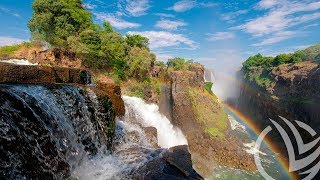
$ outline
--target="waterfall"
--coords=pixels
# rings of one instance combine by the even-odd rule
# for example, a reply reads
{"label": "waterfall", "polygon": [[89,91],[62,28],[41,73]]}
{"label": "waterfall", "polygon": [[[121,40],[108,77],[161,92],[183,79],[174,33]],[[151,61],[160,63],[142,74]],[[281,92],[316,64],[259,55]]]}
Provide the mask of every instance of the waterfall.
{"label": "waterfall", "polygon": [[97,154],[99,150],[104,148],[105,140],[104,133],[101,129],[101,123],[107,119],[103,114],[99,114],[97,105],[99,106],[94,92],[89,93],[82,89],[67,85],[0,85],[0,113],[1,121],[0,126],[1,162],[0,166],[1,170],[0,177],[12,179],[20,179],[42,177],[45,179],[57,179],[66,178],[71,171],[81,163],[83,159]]}
{"label": "waterfall", "polygon": [[167,118],[159,112],[159,107],[155,104],[147,104],[141,99],[133,97],[124,96],[123,98],[126,105],[126,109],[129,115],[133,117],[140,123],[145,127],[151,126],[157,128],[157,133],[158,143],[160,147],[164,148],[168,148],[179,145],[186,145],[187,141],[183,134],[179,128],[173,126]]}
{"label": "waterfall", "polygon": [[160,114],[158,106],[154,104],[146,104],[142,99],[124,96],[126,112],[125,117],[116,120],[116,128],[112,146],[106,146],[106,138],[103,128],[111,112],[101,113],[98,99],[94,92],[84,87],[77,87],[69,85],[2,85],[0,87],[0,146],[0,179],[36,179],[40,177],[44,179],[64,179],[68,178],[83,179],[130,179],[132,174],[140,167],[149,161],[160,156],[165,149],[158,148],[151,144],[145,131],[145,127],[155,127],[157,131],[157,142],[160,147],[165,148],[188,143],[179,129],[174,127],[166,117]]}
{"label": "waterfall", "polygon": [[91,159],[88,159],[79,166],[73,173],[75,178],[82,179],[130,179],[130,174],[133,172],[145,163],[159,155],[165,149],[158,149],[154,147],[148,141],[143,127],[155,127],[157,130],[157,137],[159,146],[163,148],[167,148],[179,145],[187,144],[185,137],[179,129],[174,127],[166,117],[160,114],[158,105],[152,104],[147,104],[142,99],[134,97],[122,96],[125,103],[126,113],[124,118],[117,120],[115,140],[113,152],[109,154],[101,154]]}

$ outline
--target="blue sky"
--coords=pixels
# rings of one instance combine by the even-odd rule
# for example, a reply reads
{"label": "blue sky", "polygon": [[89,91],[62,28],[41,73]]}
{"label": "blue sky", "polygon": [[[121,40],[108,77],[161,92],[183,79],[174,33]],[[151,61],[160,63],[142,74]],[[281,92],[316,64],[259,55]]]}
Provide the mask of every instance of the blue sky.
{"label": "blue sky", "polygon": [[[177,56],[195,60],[204,64],[208,67],[216,69],[231,67],[238,67],[249,56],[259,52],[265,55],[274,55],[283,52],[291,52],[320,42],[320,1],[310,0],[224,0],[209,1],[203,0],[185,0],[179,1],[167,0],[84,0],[85,6],[92,14],[96,23],[101,23],[109,20],[115,29],[123,34],[129,33],[147,36],[150,40],[151,50],[156,53],[159,60],[164,60]],[[0,33],[0,45],[16,43],[29,39],[30,35],[27,24],[32,14],[32,0],[19,0],[19,2],[10,0],[0,0],[0,9],[1,28]]]}

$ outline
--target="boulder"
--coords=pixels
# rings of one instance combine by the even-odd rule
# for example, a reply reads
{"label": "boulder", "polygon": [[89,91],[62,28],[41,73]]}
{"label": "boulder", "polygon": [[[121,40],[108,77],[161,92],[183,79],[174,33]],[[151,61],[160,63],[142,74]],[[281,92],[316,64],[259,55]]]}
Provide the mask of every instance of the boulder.
{"label": "boulder", "polygon": [[170,148],[171,149],[166,150],[153,159],[146,163],[135,171],[133,174],[133,179],[157,179],[161,180],[170,179],[203,179],[192,167],[191,155],[188,151],[188,146],[182,145],[183,146],[178,146]]}

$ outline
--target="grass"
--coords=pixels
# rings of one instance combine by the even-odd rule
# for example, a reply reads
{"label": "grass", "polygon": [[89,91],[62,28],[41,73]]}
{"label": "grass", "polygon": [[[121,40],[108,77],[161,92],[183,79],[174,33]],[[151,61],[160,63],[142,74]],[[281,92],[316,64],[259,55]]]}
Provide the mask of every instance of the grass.
{"label": "grass", "polygon": [[219,103],[217,99],[216,99],[210,94],[206,92],[201,92],[201,90],[197,90],[189,88],[189,95],[191,99],[192,106],[196,119],[203,127],[206,133],[207,133],[213,138],[219,139],[223,139],[225,137],[225,133],[228,128],[228,122],[227,115],[224,111],[222,107]]}
{"label": "grass", "polygon": [[10,55],[14,53],[16,51],[22,48],[23,47],[30,47],[31,45],[32,44],[28,42],[24,42],[20,44],[17,44],[9,46],[4,46],[0,47],[0,54],[3,55]]}

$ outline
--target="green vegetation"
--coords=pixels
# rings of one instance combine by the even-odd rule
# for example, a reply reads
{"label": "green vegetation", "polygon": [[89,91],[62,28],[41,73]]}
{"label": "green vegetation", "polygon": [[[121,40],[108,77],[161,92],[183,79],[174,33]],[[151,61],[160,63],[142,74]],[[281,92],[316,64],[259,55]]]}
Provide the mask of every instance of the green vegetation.
{"label": "green vegetation", "polygon": [[205,82],[205,86],[204,87],[207,92],[212,95],[214,94],[211,89],[212,89],[213,83],[211,82]]}
{"label": "green vegetation", "polygon": [[161,92],[161,84],[158,79],[152,78],[148,81],[138,82],[127,82],[124,86],[126,87],[122,88],[127,92],[129,96],[132,96],[141,98],[145,98],[145,90],[148,90],[152,92],[152,94],[159,97]]}
{"label": "green vegetation", "polygon": [[28,25],[32,34],[44,38],[41,40],[44,40],[52,45],[62,47],[67,47],[67,38],[74,35],[78,34],[92,25],[92,17],[90,13],[84,8],[81,0],[35,0],[32,5],[34,10],[33,15]]}
{"label": "green vegetation", "polygon": [[10,55],[14,53],[16,51],[24,47],[30,47],[31,45],[31,43],[26,42],[22,42],[24,43],[8,46],[4,46],[0,47],[0,54],[1,56],[6,55]]}
{"label": "green vegetation", "polygon": [[248,78],[251,81],[255,81],[257,85],[261,87],[266,88],[271,84],[272,80],[270,76],[269,75],[270,70],[274,67],[276,67],[282,64],[295,63],[301,62],[304,61],[312,61],[319,62],[320,64],[320,44],[314,46],[312,46],[304,50],[299,50],[293,53],[285,54],[280,54],[274,57],[266,56],[262,56],[260,53],[250,57],[242,64],[243,66],[242,70],[244,74],[244,78]]}
{"label": "green vegetation", "polygon": [[305,55],[305,60],[313,60],[319,62],[320,62],[320,44],[316,44],[318,45],[311,46],[307,48],[304,50],[302,51],[304,52],[306,56]]}
{"label": "green vegetation", "polygon": [[188,70],[191,65],[196,63],[193,62],[193,60],[185,60],[184,58],[178,57],[174,57],[176,58],[170,59],[167,61],[167,67],[170,68],[171,68],[176,71],[179,70]]}
{"label": "green vegetation", "polygon": [[118,81],[132,77],[142,81],[150,78],[148,74],[149,69],[154,65],[155,59],[155,55],[151,53],[148,47],[148,38],[138,35],[130,35],[128,34],[124,37],[119,33],[114,30],[109,22],[104,22],[101,26],[92,22],[92,14],[84,8],[81,0],[35,0],[32,5],[34,10],[33,15],[28,25],[32,34],[32,40],[37,41],[47,42],[52,46],[62,48],[75,53],[79,57],[83,58],[86,66],[93,69],[106,72],[112,71],[111,75]]}
{"label": "green vegetation", "polygon": [[206,93],[190,88],[189,91],[189,96],[191,100],[193,110],[197,121],[202,124],[206,133],[208,133],[212,138],[223,139],[225,136],[225,132],[228,128],[228,120],[227,115],[221,106],[216,99],[212,96]]}

